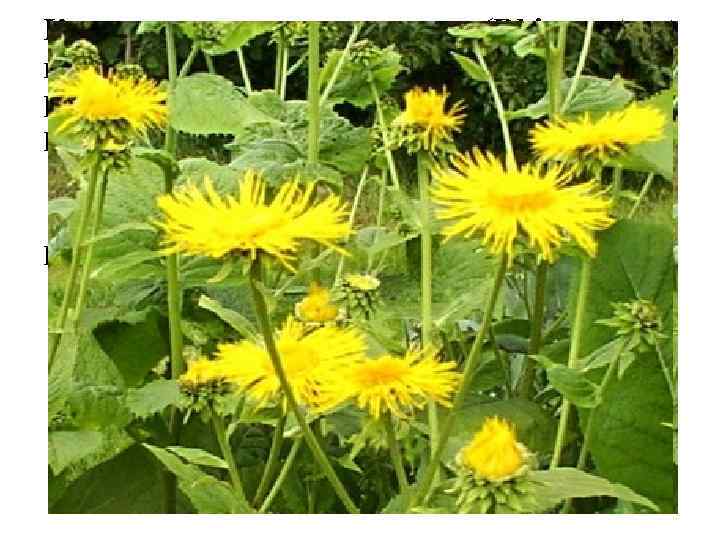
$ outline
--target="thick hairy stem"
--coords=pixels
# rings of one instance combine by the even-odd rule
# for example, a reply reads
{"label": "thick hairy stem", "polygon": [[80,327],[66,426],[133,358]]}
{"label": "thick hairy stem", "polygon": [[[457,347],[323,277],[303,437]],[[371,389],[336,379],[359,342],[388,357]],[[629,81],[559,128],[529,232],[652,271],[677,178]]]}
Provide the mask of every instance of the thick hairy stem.
{"label": "thick hairy stem", "polygon": [[[351,230],[353,226],[360,198],[362,194],[369,175],[368,176],[369,167],[366,165],[363,170],[358,185],[349,216],[349,223]],[[335,287],[339,286],[341,282],[345,259],[345,255],[340,255],[334,281]]]}
{"label": "thick hairy stem", "polygon": [[508,258],[504,253],[500,259],[492,290],[486,304],[481,325],[477,333],[472,347],[465,364],[461,383],[439,436],[437,448],[419,484],[415,495],[410,503],[409,508],[423,503],[428,495],[441,460],[442,455],[454,426],[457,412],[462,406],[469,389],[479,361],[483,342],[491,323],[496,302],[500,292],[508,266]]}
{"label": "thick hairy stem", "polygon": [[592,35],[593,25],[593,21],[588,21],[587,24],[583,44],[572,82],[564,101],[560,110],[561,113],[566,110],[575,92],[585,65],[587,57],[589,51],[589,47]]}
{"label": "thick hairy stem", "polygon": [[252,92],[251,82],[249,76],[246,66],[245,62],[244,55],[242,48],[238,48],[236,52],[237,52],[238,60],[240,68],[244,83],[245,89],[248,94]]}
{"label": "thick hairy stem", "polygon": [[308,89],[307,93],[308,111],[308,163],[317,163],[319,156],[320,114],[319,77],[319,25],[318,21],[308,22]]}
{"label": "thick hairy stem", "polygon": [[231,483],[239,499],[247,505],[247,499],[245,493],[244,488],[234,456],[229,441],[225,425],[223,420],[211,407],[210,416],[214,431],[224,459],[228,467]]}
{"label": "thick hairy stem", "polygon": [[518,394],[522,397],[529,398],[532,392],[533,385],[535,378],[537,363],[532,356],[537,354],[542,346],[543,327],[545,315],[545,297],[548,268],[548,264],[545,260],[537,265],[535,289],[535,295],[533,305],[533,313],[531,333],[525,367],[518,386]]}
{"label": "thick hairy stem", "polygon": [[383,141],[383,148],[388,166],[393,186],[396,190],[400,190],[400,183],[391,149],[390,150],[389,139],[387,129],[378,92],[375,84],[371,77],[370,86],[375,101],[378,124],[380,128]]}
{"label": "thick hairy stem", "polygon": [[259,513],[265,513],[271,505],[277,495],[294,463],[299,449],[302,445],[303,439],[299,438],[294,441],[289,454],[280,472],[267,497],[259,509]]}
{"label": "thick hairy stem", "polygon": [[283,367],[281,359],[275,343],[264,296],[260,288],[261,261],[259,253],[251,265],[249,276],[249,281],[258,319],[268,353],[285,398],[301,429],[304,438],[322,472],[327,478],[338,496],[348,511],[352,513],[359,513],[358,509],[353,502],[342,484],[312,431],[311,431],[297,402]]}
{"label": "thick hairy stem", "polygon": [[[580,281],[577,295],[576,308],[573,325],[568,361],[568,367],[575,368],[579,357],[586,310],[587,299],[589,294],[592,263],[590,259],[586,257],[583,258],[580,273]],[[564,398],[561,405],[560,416],[550,468],[554,468],[559,465],[565,437],[571,406],[570,402]]]}
{"label": "thick hairy stem", "polygon": [[94,161],[89,174],[88,187],[84,197],[84,203],[80,213],[79,222],[75,234],[72,251],[72,260],[69,275],[66,283],[62,302],[56,324],[55,333],[50,334],[50,349],[48,363],[50,368],[53,365],[67,320],[70,304],[75,293],[78,276],[81,269],[80,264],[82,246],[85,241],[97,185],[101,160],[99,154]]}
{"label": "thick hairy stem", "polygon": [[406,490],[409,486],[408,480],[406,474],[403,464],[402,457],[396,436],[391,415],[388,413],[383,416],[382,421],[385,432],[387,444],[400,489],[402,491]]}
{"label": "thick hairy stem", "polygon": [[73,313],[76,329],[85,304],[85,300],[94,251],[95,244],[94,239],[98,234],[101,227],[109,171],[107,169],[103,175],[99,191],[97,193],[97,199],[95,203],[95,215],[88,240],[90,243],[86,246],[82,272],[75,308]]}

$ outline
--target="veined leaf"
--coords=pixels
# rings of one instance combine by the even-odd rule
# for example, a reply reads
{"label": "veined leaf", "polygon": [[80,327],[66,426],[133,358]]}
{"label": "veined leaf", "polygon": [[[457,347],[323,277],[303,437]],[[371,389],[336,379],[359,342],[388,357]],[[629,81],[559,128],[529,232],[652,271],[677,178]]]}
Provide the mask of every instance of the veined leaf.
{"label": "veined leaf", "polygon": [[538,355],[537,357],[538,362],[545,367],[550,384],[557,390],[567,399],[578,407],[587,408],[595,408],[600,402],[600,398],[598,386],[585,377],[581,371],[561,364],[557,364],[542,356]]}
{"label": "veined leaf", "polygon": [[481,65],[466,56],[452,52],[452,56],[459,64],[465,73],[473,79],[477,81],[486,82],[488,81],[488,75]]}
{"label": "veined leaf", "polygon": [[170,446],[166,449],[182,458],[191,464],[216,468],[228,469],[228,466],[225,460],[210,453],[205,450],[197,448],[188,448],[180,446]]}
{"label": "veined leaf", "polygon": [[102,434],[98,431],[88,430],[64,431],[51,431],[48,435],[48,463],[54,474],[58,475],[68,466],[95,452],[101,447],[103,440]]}
{"label": "veined leaf", "polygon": [[181,400],[181,394],[177,382],[173,380],[159,379],[137,388],[129,388],[127,392],[126,404],[134,416],[144,418],[163,411],[167,407],[173,405],[178,406]]}
{"label": "veined leaf", "polygon": [[224,307],[217,301],[203,294],[198,303],[199,307],[206,309],[214,313],[239,333],[244,338],[250,338],[256,335],[256,330],[253,324],[245,317],[241,314],[233,310]]}

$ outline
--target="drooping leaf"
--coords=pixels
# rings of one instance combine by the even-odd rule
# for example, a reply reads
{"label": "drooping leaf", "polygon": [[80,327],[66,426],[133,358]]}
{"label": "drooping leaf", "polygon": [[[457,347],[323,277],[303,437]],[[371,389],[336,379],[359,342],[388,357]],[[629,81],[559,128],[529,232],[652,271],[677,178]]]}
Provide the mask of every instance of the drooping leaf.
{"label": "drooping leaf", "polygon": [[650,500],[621,484],[611,482],[601,477],[589,474],[574,468],[567,468],[563,467],[549,470],[537,471],[531,471],[528,475],[529,479],[540,484],[532,491],[535,502],[535,511],[544,513],[560,503],[565,499],[576,498],[606,496],[613,497],[647,507],[658,512],[658,506]]}
{"label": "drooping leaf", "polygon": [[456,26],[448,29],[448,33],[456,37],[468,39],[473,39],[480,40],[483,46],[487,48],[491,48],[503,45],[512,45],[528,34],[528,30],[520,26],[506,25],[504,24],[496,25],[476,23],[471,25]]}
{"label": "drooping leaf", "polygon": [[477,81],[485,82],[488,81],[488,75],[481,65],[466,56],[453,52],[451,54],[468,76]]}
{"label": "drooping leaf", "polygon": [[218,45],[205,48],[204,51],[212,55],[222,55],[236,50],[242,47],[255,37],[267,32],[271,31],[281,23],[276,22],[255,21],[230,22],[230,27],[227,32]]}
{"label": "drooping leaf", "polygon": [[218,75],[203,73],[199,73],[179,79],[169,97],[169,120],[172,127],[183,132],[196,135],[227,134],[237,134],[249,125],[259,123],[272,123],[274,120],[252,106],[245,96],[228,80]]}
{"label": "drooping leaf", "polygon": [[[625,87],[624,81],[619,75],[610,80],[591,76],[581,76],[579,80],[572,98],[565,111],[566,117],[584,113],[599,114],[620,109],[627,105],[633,97],[633,93]],[[547,92],[539,101],[523,109],[507,113],[507,119],[527,118],[538,119],[548,115],[549,98]],[[561,103],[563,103],[572,83],[572,78],[566,78],[561,81],[559,86]]]}
{"label": "drooping leaf", "polygon": [[561,364],[557,364],[542,356],[537,356],[538,362],[545,367],[550,384],[566,398],[577,407],[588,408],[596,407],[600,401],[599,389],[597,385],[584,376],[582,372],[576,369]]}
{"label": "drooping leaf", "polygon": [[253,324],[243,315],[233,310],[224,307],[217,301],[203,294],[198,303],[199,307],[206,309],[214,313],[228,324],[234,329],[244,338],[251,338],[257,333]]}
{"label": "drooping leaf", "polygon": [[181,401],[181,394],[177,382],[172,380],[159,379],[137,388],[129,388],[127,392],[126,404],[133,415],[137,417],[144,418],[163,411],[167,407],[173,405],[178,406]]}
{"label": "drooping leaf", "polygon": [[166,449],[182,458],[191,464],[216,468],[227,469],[228,466],[225,460],[210,453],[205,450],[197,448],[189,448],[178,446],[170,446]]}
{"label": "drooping leaf", "polygon": [[[672,401],[656,353],[649,351],[638,355],[619,381],[615,376],[608,382],[601,404],[596,408],[590,443],[590,453],[599,473],[610,481],[622,483],[657,503],[663,512],[673,512],[677,506],[677,469],[672,458],[672,431],[660,425],[672,420]],[[651,301],[657,306],[665,334],[670,335],[673,330],[672,305],[674,275],[673,234],[669,227],[632,221],[622,221],[598,235],[599,247],[598,256],[593,260],[580,355],[585,355],[616,339],[612,328],[594,322],[613,317],[612,302],[627,302],[640,298]],[[670,339],[660,345],[667,363],[672,356]],[[574,313],[576,299],[574,291],[569,301],[569,312]],[[596,370],[590,375],[596,383],[602,376],[603,370]],[[583,426],[587,412],[580,410]]]}
{"label": "drooping leaf", "polygon": [[178,457],[164,449],[148,444],[143,444],[165,467],[178,477],[178,486],[189,499],[198,512],[211,514],[218,513],[251,513],[252,509],[246,503],[238,498],[228,484],[208,474],[204,473],[194,465],[185,463]]}

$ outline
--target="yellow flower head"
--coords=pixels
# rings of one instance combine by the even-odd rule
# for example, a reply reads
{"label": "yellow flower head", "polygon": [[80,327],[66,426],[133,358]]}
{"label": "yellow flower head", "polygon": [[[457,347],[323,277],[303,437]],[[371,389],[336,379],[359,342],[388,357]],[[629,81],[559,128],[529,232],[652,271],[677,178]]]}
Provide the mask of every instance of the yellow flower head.
{"label": "yellow flower head", "polygon": [[154,82],[143,78],[138,80],[113,76],[104,77],[91,67],[80,71],[72,71],[50,84],[49,97],[60,97],[63,103],[55,110],[59,114],[67,115],[67,119],[60,125],[58,132],[86,121],[92,123],[107,121],[124,121],[137,135],[144,135],[149,128],[165,126],[167,119],[167,93],[163,90],[158,89]]}
{"label": "yellow flower head", "polygon": [[266,204],[265,185],[257,171],[248,170],[240,183],[238,196],[221,197],[216,191],[210,179],[206,177],[204,183],[205,193],[193,185],[182,187],[173,194],[158,197],[157,205],[165,215],[165,221],[156,223],[165,233],[165,254],[177,252],[220,258],[232,252],[247,254],[254,259],[258,250],[274,256],[289,269],[294,270],[289,263],[297,252],[300,240],[310,239],[348,255],[332,242],[347,237],[351,231],[346,208],[337,196],[331,195],[318,203],[311,203],[314,184],[309,186],[303,191],[296,181],[287,182],[280,187],[272,202]]}
{"label": "yellow flower head", "polygon": [[201,357],[197,359],[189,362],[186,372],[177,379],[181,387],[191,389],[196,389],[202,386],[224,381],[227,376],[227,367],[224,363],[214,360],[210,360],[205,357]]}
{"label": "yellow flower head", "polygon": [[403,127],[417,128],[421,133],[421,142],[425,150],[433,151],[437,144],[445,140],[451,141],[453,131],[459,131],[465,114],[461,113],[463,106],[460,102],[453,104],[449,111],[445,112],[445,103],[449,95],[444,89],[439,93],[432,89],[425,91],[418,87],[416,87],[405,93],[405,110],[395,119],[394,124]]}
{"label": "yellow flower head", "polygon": [[543,160],[560,160],[594,158],[602,161],[621,153],[630,146],[661,139],[666,120],[664,114],[655,107],[638,105],[634,103],[623,110],[607,113],[597,121],[592,121],[587,113],[580,120],[570,121],[558,120],[537,126],[531,132],[531,140],[535,151]]}
{"label": "yellow flower head", "polygon": [[307,296],[300,302],[296,304],[296,314],[302,321],[307,322],[323,323],[336,320],[339,312],[338,308],[332,304],[329,291],[316,283],[312,283]]}
{"label": "yellow flower head", "polygon": [[[289,318],[276,336],[276,345],[288,380],[297,401],[315,412],[323,412],[339,404],[333,394],[328,391],[328,387],[335,386],[335,380],[349,365],[362,359],[367,345],[358,331],[352,328],[342,329],[332,326],[321,327],[308,333],[303,324]],[[266,348],[251,341],[243,341],[239,343],[219,345],[217,358],[228,365],[228,380],[236,384],[260,407],[280,401],[282,390]]]}
{"label": "yellow flower head", "polygon": [[455,156],[452,160],[455,169],[436,171],[437,182],[432,191],[435,202],[443,208],[437,211],[438,218],[456,221],[442,230],[447,238],[459,235],[470,236],[478,230],[484,230],[483,241],[494,254],[505,253],[512,258],[514,241],[519,234],[526,234],[531,246],[537,246],[542,259],[554,260],[553,250],[571,237],[591,256],[595,255],[597,247],[591,231],[609,227],[613,222],[608,213],[611,202],[599,193],[595,181],[566,186],[571,177],[557,165],[549,167],[543,174],[538,166],[526,165],[519,170],[515,168],[507,169],[490,153],[484,154],[476,148],[472,154]]}
{"label": "yellow flower head", "polygon": [[450,399],[460,380],[460,376],[454,369],[457,365],[453,362],[441,362],[437,360],[434,351],[409,350],[402,358],[387,354],[375,359],[368,359],[361,363],[350,366],[345,375],[339,381],[342,387],[338,391],[345,394],[345,399],[355,399],[359,407],[366,409],[376,419],[387,412],[402,418],[414,408],[423,408],[429,399],[448,407],[451,406]]}
{"label": "yellow flower head", "polygon": [[361,274],[351,274],[344,277],[349,286],[357,290],[367,292],[376,290],[380,286],[380,281],[374,276],[367,274],[359,275]]}
{"label": "yellow flower head", "polygon": [[511,478],[523,472],[527,467],[529,453],[522,444],[517,441],[513,427],[506,421],[497,417],[485,419],[482,429],[476,434],[471,442],[460,451],[458,458],[462,465],[472,470],[479,477],[486,480],[497,482]]}

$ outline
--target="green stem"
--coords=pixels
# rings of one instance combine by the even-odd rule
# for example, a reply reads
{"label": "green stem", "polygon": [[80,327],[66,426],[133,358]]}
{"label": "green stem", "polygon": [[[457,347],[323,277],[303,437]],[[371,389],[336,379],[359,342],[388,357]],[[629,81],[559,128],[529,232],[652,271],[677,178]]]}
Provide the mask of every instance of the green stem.
{"label": "green stem", "polygon": [[308,23],[308,89],[307,93],[308,107],[308,162],[311,164],[317,163],[319,158],[320,114],[319,77],[319,22],[313,21]]}
{"label": "green stem", "polygon": [[270,486],[270,482],[274,474],[278,464],[282,447],[283,437],[287,416],[283,415],[278,421],[274,431],[269,455],[260,482],[253,500],[252,506],[257,507],[266,495],[267,491]]}
{"label": "green stem", "polygon": [[651,185],[654,178],[654,174],[652,172],[648,174],[639,194],[637,199],[628,215],[628,219],[631,219],[633,217],[640,206],[644,198],[649,190]]}
{"label": "green stem", "polygon": [[288,75],[288,67],[290,47],[286,46],[283,51],[281,77],[280,94],[280,98],[284,100],[286,96],[287,81]]}
{"label": "green stem", "polygon": [[437,448],[419,484],[415,495],[408,508],[424,503],[428,495],[436,473],[441,461],[441,457],[446,446],[455,423],[457,412],[461,409],[468,392],[480,358],[480,353],[485,336],[488,332],[493,316],[494,308],[500,292],[508,266],[507,254],[503,254],[500,259],[492,290],[486,304],[481,325],[477,333],[470,352],[466,360],[461,383],[441,431],[439,437]]}
{"label": "green stem", "polygon": [[363,25],[363,22],[357,22],[353,24],[353,29],[344,49],[341,54],[340,58],[336,64],[332,74],[326,85],[319,104],[324,104],[327,100],[346,60],[350,49],[355,42]]}
{"label": "green stem", "polygon": [[[382,169],[378,196],[378,208],[376,216],[376,226],[378,229],[382,226],[382,222],[384,207],[384,202],[385,190],[387,183],[387,176],[388,172],[387,169]],[[374,260],[374,254],[372,252],[368,257],[366,273],[371,273]]]}
{"label": "green stem", "polygon": [[282,66],[282,62],[284,46],[284,40],[282,37],[278,37],[276,43],[276,51],[275,72],[274,85],[273,87],[275,92],[279,97],[280,93],[280,83]]}
{"label": "green stem", "polygon": [[284,464],[267,497],[259,509],[259,513],[265,513],[271,505],[277,495],[294,463],[295,459],[303,441],[303,438],[299,438],[294,441],[288,456],[286,459]]}
{"label": "green stem", "polygon": [[537,266],[535,289],[535,294],[532,311],[533,315],[531,333],[525,367],[518,385],[518,393],[520,397],[529,398],[531,395],[537,367],[537,363],[533,356],[537,354],[542,346],[542,332],[545,314],[545,297],[548,268],[548,263],[543,261]]}
{"label": "green stem", "polygon": [[65,330],[70,304],[76,289],[76,284],[80,269],[81,250],[86,236],[95,195],[101,161],[99,153],[92,165],[88,181],[88,185],[75,234],[72,251],[72,260],[69,275],[66,283],[62,302],[56,325],[56,331],[50,337],[50,351],[48,363],[51,368],[57,353],[62,334]]}
{"label": "green stem", "polygon": [[[359,201],[369,175],[368,174],[369,168],[367,164],[363,170],[358,185],[349,216],[349,224],[351,229],[352,229],[357,211]],[[344,255],[340,255],[334,281],[335,286],[339,286],[340,284],[344,266],[345,259]]]}
{"label": "green stem", "polygon": [[226,428],[223,420],[215,411],[211,406],[210,408],[210,416],[216,436],[219,445],[224,459],[227,465],[232,485],[239,499],[246,504],[248,504],[243,485],[227,434]]}
{"label": "green stem", "polygon": [[279,353],[276,347],[268,314],[266,302],[259,285],[261,266],[260,254],[252,262],[249,275],[249,282],[259,322],[270,359],[286,400],[300,427],[306,442],[318,464],[347,510],[351,513],[359,513],[358,509],[353,502],[337,476],[316,438],[310,429],[300,408],[295,398],[294,393],[285,373]]}
{"label": "green stem", "polygon": [[[182,291],[179,278],[179,254],[171,254],[166,257],[166,270],[168,313],[170,341],[171,379],[176,379],[184,372],[183,348],[181,324],[181,313]],[[174,37],[173,23],[167,21],[165,25],[169,87],[171,91],[177,80],[177,61]],[[176,513],[177,485],[177,477],[168,471],[164,476],[164,503],[165,513]],[[173,406],[170,411],[169,428],[172,442],[178,445],[180,438],[180,432],[182,427],[180,410]],[[166,132],[164,148],[167,153],[175,157],[177,141],[177,132],[169,125]],[[162,166],[164,176],[165,192],[170,195],[173,190],[174,179],[173,172]],[[189,70],[190,62],[186,61]]]}
{"label": "green stem", "polygon": [[252,92],[251,82],[249,76],[246,66],[245,62],[244,55],[242,48],[236,49],[236,51],[240,68],[244,83],[245,89],[248,94]]}
{"label": "green stem", "polygon": [[369,84],[375,101],[377,118],[380,129],[383,142],[383,147],[391,178],[394,188],[399,191],[400,189],[400,185],[397,171],[389,143],[389,139],[381,104],[378,92],[374,81],[371,76]]}
{"label": "green stem", "polygon": [[188,73],[196,56],[199,51],[199,45],[194,42],[190,51],[178,74],[178,78],[186,77]]}
{"label": "green stem", "polygon": [[[580,272],[580,279],[576,302],[576,308],[571,339],[568,361],[568,368],[575,368],[579,357],[582,337],[587,306],[587,299],[589,294],[592,265],[591,259],[583,257]],[[569,418],[571,404],[567,399],[563,398],[560,411],[560,416],[550,468],[554,468],[559,465]]]}
{"label": "green stem", "polygon": [[513,147],[507,119],[505,115],[505,110],[493,77],[485,62],[484,56],[477,42],[474,42],[474,51],[487,77],[487,81],[489,85],[497,113],[501,126],[506,152],[506,161],[508,168],[516,169]]}
{"label": "green stem", "polygon": [[[422,347],[426,349],[431,348],[433,341],[432,298],[432,242],[431,219],[431,207],[429,191],[429,169],[428,165],[429,157],[426,152],[420,151],[417,155],[418,188],[422,215],[421,244],[421,333]],[[438,425],[437,406],[432,400],[428,405],[428,417],[430,433],[430,440],[431,454],[435,453],[437,449]]]}
{"label": "green stem", "polygon": [[401,492],[408,489],[409,485],[405,470],[402,461],[402,457],[393,424],[391,415],[389,414],[384,414],[381,420],[386,436],[386,440]]}
{"label": "green stem", "polygon": [[210,74],[214,74],[216,73],[213,60],[211,55],[207,52],[203,52],[207,67]]}
{"label": "green stem", "polygon": [[97,193],[97,199],[95,203],[95,213],[93,223],[88,241],[91,242],[86,247],[82,273],[79,285],[79,289],[73,314],[73,318],[75,322],[76,330],[82,312],[84,308],[85,300],[94,250],[95,243],[94,238],[98,235],[102,222],[103,210],[107,186],[109,170],[105,170],[100,187]]}
{"label": "green stem", "polygon": [[589,47],[592,35],[593,25],[593,21],[588,21],[586,27],[583,44],[572,82],[565,99],[561,107],[560,112],[563,113],[567,108],[577,88],[582,72],[584,68],[589,50]]}

